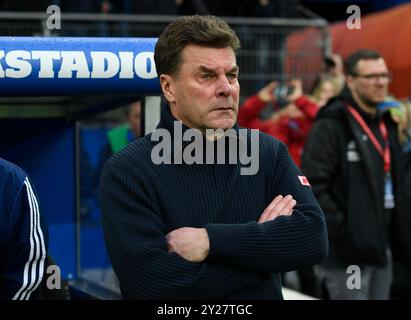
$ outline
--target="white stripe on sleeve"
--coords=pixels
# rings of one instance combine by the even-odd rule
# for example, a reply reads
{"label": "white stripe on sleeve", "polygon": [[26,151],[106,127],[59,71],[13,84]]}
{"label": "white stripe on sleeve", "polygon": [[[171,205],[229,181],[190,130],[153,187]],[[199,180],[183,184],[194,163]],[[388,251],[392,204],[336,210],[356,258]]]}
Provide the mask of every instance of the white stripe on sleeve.
{"label": "white stripe on sleeve", "polygon": [[[30,296],[37,288],[41,282],[44,272],[44,264],[46,257],[46,253],[44,237],[41,227],[40,220],[40,213],[39,209],[38,202],[32,188],[30,183],[27,178],[27,185],[29,190],[32,197],[36,215],[35,218],[36,223],[35,224],[35,233],[34,235],[36,240],[40,242],[40,247],[41,248],[37,247],[36,255],[36,259],[33,265],[32,272],[32,280],[35,276],[37,279],[34,285],[31,289],[30,286],[27,290],[27,294],[26,299],[29,300]],[[37,268],[36,267],[38,259],[38,254],[40,254],[39,269],[37,276],[36,275]]]}
{"label": "white stripe on sleeve", "polygon": [[[46,254],[43,234],[40,225],[40,219],[37,200],[34,194],[29,181],[27,177],[24,182],[26,187],[29,206],[30,208],[30,253],[28,259],[25,264],[23,276],[23,284],[13,298],[13,300],[18,300],[29,299],[31,292],[37,288],[43,276],[44,266],[44,262]],[[37,264],[39,260],[39,271],[37,274]],[[30,284],[29,281],[29,276],[30,278]],[[34,257],[34,252],[36,253]]]}

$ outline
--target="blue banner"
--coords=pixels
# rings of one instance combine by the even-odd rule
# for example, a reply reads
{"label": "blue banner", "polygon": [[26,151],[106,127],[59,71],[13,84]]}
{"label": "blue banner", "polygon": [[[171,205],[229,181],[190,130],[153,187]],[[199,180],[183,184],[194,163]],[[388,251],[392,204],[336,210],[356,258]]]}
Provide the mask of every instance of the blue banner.
{"label": "blue banner", "polygon": [[0,37],[0,96],[63,96],[105,94],[160,94],[160,87],[154,61],[154,50],[157,38],[82,38],[60,37]]}

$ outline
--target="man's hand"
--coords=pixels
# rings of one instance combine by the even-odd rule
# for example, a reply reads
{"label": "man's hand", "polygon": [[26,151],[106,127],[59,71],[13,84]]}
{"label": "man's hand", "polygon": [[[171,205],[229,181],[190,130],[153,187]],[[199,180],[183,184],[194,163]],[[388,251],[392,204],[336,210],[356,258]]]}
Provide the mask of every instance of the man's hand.
{"label": "man's hand", "polygon": [[181,256],[185,259],[192,262],[201,262],[205,260],[208,255],[209,251],[209,240],[207,231],[203,228],[183,227],[172,231],[166,235],[166,238],[169,252],[175,252]]}
{"label": "man's hand", "polygon": [[290,85],[294,87],[294,89],[292,93],[288,96],[287,95],[287,99],[289,102],[293,102],[299,98],[303,95],[302,81],[299,79],[292,79],[289,84]]}
{"label": "man's hand", "polygon": [[274,81],[271,82],[259,91],[258,95],[259,99],[265,103],[275,101],[275,97],[273,93],[274,91],[278,86],[278,82]]}
{"label": "man's hand", "polygon": [[291,195],[287,195],[285,198],[281,195],[280,195],[276,197],[275,197],[273,201],[269,204],[260,217],[260,218],[257,223],[262,223],[273,220],[277,217],[283,215],[291,215],[293,207],[296,205],[296,200],[293,199]]}

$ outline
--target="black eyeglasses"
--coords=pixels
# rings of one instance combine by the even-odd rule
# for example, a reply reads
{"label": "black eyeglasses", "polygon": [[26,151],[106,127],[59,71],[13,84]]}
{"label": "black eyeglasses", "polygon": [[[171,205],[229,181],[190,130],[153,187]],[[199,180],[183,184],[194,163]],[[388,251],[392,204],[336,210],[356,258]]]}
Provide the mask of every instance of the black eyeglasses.
{"label": "black eyeglasses", "polygon": [[362,75],[358,74],[357,75],[353,75],[354,77],[358,77],[366,79],[368,81],[376,82],[379,79],[389,82],[392,80],[392,74],[390,73],[377,73],[373,74],[366,74]]}

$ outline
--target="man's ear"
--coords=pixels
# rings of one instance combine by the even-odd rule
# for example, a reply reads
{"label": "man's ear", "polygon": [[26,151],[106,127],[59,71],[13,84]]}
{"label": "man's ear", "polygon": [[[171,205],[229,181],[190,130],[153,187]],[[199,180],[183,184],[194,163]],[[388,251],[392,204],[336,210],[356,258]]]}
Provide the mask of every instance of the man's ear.
{"label": "man's ear", "polygon": [[165,74],[161,74],[160,77],[160,84],[164,95],[166,99],[169,103],[171,103],[175,101],[174,90],[174,80],[172,77],[172,76]]}

